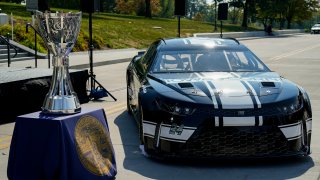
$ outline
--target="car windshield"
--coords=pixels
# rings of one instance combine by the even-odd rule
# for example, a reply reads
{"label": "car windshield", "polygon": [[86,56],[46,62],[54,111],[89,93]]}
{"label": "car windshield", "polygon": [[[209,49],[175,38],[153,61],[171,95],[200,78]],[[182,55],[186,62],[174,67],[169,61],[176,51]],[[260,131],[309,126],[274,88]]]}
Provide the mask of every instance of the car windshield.
{"label": "car windshield", "polygon": [[316,24],[312,27],[320,27],[320,24]]}
{"label": "car windshield", "polygon": [[226,50],[204,51],[165,51],[158,53],[156,59],[153,64],[150,71],[154,73],[161,72],[200,72],[204,71],[213,72],[263,72],[270,71],[251,51],[245,50]]}

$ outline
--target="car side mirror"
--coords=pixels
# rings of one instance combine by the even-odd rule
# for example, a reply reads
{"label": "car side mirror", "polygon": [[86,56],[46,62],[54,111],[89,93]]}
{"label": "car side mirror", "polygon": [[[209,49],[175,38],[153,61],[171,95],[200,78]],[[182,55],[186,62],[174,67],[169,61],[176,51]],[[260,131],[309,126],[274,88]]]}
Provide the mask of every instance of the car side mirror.
{"label": "car side mirror", "polygon": [[139,60],[139,58],[140,60],[142,56],[137,55],[133,57],[132,62],[135,62]]}
{"label": "car side mirror", "polygon": [[138,56],[142,56],[146,51],[139,51],[138,54]]}

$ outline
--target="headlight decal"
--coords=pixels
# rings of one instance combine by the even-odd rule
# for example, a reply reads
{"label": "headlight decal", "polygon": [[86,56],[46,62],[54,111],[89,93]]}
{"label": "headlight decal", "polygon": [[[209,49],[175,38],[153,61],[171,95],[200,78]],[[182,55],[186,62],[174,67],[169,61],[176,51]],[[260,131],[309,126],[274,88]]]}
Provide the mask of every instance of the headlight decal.
{"label": "headlight decal", "polygon": [[303,103],[302,96],[300,95],[293,101],[295,102],[288,103],[284,105],[280,105],[279,107],[279,111],[282,112],[284,112],[286,114],[292,114],[298,111],[303,107]]}
{"label": "headlight decal", "polygon": [[307,132],[308,134],[312,132],[312,118],[310,118],[306,120],[306,126]]}
{"label": "headlight decal", "polygon": [[197,109],[190,106],[180,105],[177,103],[167,103],[161,100],[159,99],[161,98],[157,98],[156,97],[155,102],[158,108],[169,113],[173,115],[177,115],[181,116],[192,115],[196,110]]}
{"label": "headlight decal", "polygon": [[143,121],[143,131],[144,135],[149,137],[154,138],[155,134],[156,127],[156,123],[148,121]]}
{"label": "headlight decal", "polygon": [[284,135],[287,139],[288,141],[297,139],[301,138],[302,133],[301,128],[302,128],[302,124],[301,121],[296,123],[284,125],[278,126]]}

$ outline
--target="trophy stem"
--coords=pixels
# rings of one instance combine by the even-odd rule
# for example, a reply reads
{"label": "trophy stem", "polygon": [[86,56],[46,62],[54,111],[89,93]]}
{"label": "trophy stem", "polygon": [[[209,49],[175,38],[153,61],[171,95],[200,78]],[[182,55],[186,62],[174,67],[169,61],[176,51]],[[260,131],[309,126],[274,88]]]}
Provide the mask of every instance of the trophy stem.
{"label": "trophy stem", "polygon": [[57,56],[53,56],[53,74],[49,91],[45,99],[42,109],[42,113],[55,114],[72,114],[77,113],[81,111],[80,104],[76,94],[73,89],[68,69],[68,61],[69,61],[68,57]]}

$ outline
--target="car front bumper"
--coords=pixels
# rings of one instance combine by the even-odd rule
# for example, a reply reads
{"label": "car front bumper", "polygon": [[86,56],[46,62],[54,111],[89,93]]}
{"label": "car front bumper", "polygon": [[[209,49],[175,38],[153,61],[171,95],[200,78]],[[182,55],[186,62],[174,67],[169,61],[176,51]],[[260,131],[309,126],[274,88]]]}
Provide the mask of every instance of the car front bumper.
{"label": "car front bumper", "polygon": [[303,119],[303,111],[302,109],[290,115],[264,116],[244,117],[224,117],[210,116],[209,114],[195,115],[182,118],[176,121],[159,120],[162,118],[166,118],[165,115],[157,115],[157,113],[153,113],[154,117],[157,121],[143,120],[143,128],[146,152],[154,156],[161,157],[196,158],[206,158],[251,157],[271,157],[301,155],[307,155],[310,146],[312,119]]}

